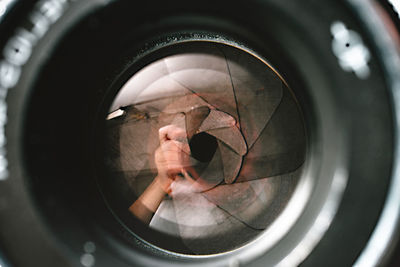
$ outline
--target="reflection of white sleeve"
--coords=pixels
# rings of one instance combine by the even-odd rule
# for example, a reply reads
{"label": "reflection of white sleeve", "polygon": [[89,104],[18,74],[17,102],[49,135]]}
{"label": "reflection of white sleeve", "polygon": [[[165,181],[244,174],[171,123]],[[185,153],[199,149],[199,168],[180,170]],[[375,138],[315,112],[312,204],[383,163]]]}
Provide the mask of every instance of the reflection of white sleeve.
{"label": "reflection of white sleeve", "polygon": [[173,204],[171,199],[166,199],[161,202],[161,203],[150,222],[149,227],[165,233],[170,234],[174,236],[179,236],[179,230],[178,225],[176,222],[176,218],[174,209]]}
{"label": "reflection of white sleeve", "polygon": [[[150,227],[159,231],[178,237],[180,237],[189,250],[196,254],[208,252],[211,245],[219,248],[230,244],[231,239],[241,239],[247,234],[257,234],[258,232],[248,227],[212,202],[202,193],[193,191],[189,181],[182,180],[175,182],[172,187],[173,192],[171,198],[163,201],[150,223]],[[240,234],[238,236],[229,234],[237,230]],[[218,238],[221,236],[228,236],[224,239]],[[209,244],[203,244],[205,242]]]}
{"label": "reflection of white sleeve", "polygon": [[174,182],[171,187],[172,191],[171,196],[173,198],[163,200],[153,217],[150,223],[150,227],[169,234],[176,235],[186,238],[199,238],[199,235],[207,235],[207,233],[191,230],[192,228],[205,227],[209,228],[222,223],[229,215],[222,211],[213,203],[208,200],[202,193],[194,192],[190,182],[183,179]]}
{"label": "reflection of white sleeve", "polygon": [[[224,185],[220,185],[211,190],[201,193],[193,191],[190,182],[183,180],[174,183],[172,187],[173,192],[171,198],[163,201],[150,223],[150,227],[159,231],[176,236],[181,237],[186,245],[195,253],[202,253],[203,247],[198,245],[199,240],[220,236],[226,236],[225,241],[221,239],[221,243],[228,242],[226,238],[230,238],[229,242],[236,242],[247,235],[257,235],[271,223],[281,211],[274,209],[273,201],[278,197],[283,202],[289,201],[291,192],[285,192],[289,189],[293,187],[288,184],[294,183],[301,170],[300,168],[292,173],[261,179],[238,183]],[[228,233],[241,233],[234,236]]]}

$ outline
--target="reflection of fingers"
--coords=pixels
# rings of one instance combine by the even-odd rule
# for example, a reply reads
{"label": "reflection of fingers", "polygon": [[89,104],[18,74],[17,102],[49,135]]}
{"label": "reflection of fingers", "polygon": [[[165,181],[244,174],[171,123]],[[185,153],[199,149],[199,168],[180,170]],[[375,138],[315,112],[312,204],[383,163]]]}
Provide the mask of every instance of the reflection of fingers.
{"label": "reflection of fingers", "polygon": [[159,129],[159,136],[160,144],[162,144],[167,141],[171,139],[168,136],[168,132],[170,131],[169,127],[170,125],[163,127]]}
{"label": "reflection of fingers", "polygon": [[195,181],[189,173],[184,169],[182,169],[181,172],[183,174],[184,178],[193,183],[195,183]]}
{"label": "reflection of fingers", "polygon": [[181,174],[180,173],[180,168],[171,168],[167,170],[167,175],[170,179],[175,180],[177,175]]}
{"label": "reflection of fingers", "polygon": [[176,145],[180,151],[178,152],[183,152],[187,154],[188,155],[190,155],[190,148],[188,144],[186,143],[185,143],[178,141],[171,141],[175,144],[173,145]]}
{"label": "reflection of fingers", "polygon": [[188,156],[190,156],[190,148],[188,144],[187,144],[172,140],[166,140],[168,141],[164,141],[161,145],[161,148],[163,152],[172,154],[174,153],[178,155],[180,154],[184,154]]}
{"label": "reflection of fingers", "polygon": [[186,140],[186,131],[176,126],[172,125],[168,125],[159,129],[159,139],[161,144],[166,141],[168,140],[172,140],[181,141]]}

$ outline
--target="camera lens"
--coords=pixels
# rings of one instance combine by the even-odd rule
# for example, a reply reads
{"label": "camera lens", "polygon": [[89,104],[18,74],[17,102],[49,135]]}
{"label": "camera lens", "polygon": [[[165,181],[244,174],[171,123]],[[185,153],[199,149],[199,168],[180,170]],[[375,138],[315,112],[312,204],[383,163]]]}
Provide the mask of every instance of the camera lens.
{"label": "camera lens", "polygon": [[[100,182],[109,206],[121,211],[123,202],[126,210],[119,215],[131,231],[151,244],[173,252],[197,255],[223,253],[240,247],[250,242],[265,231],[287,205],[301,176],[306,153],[306,136],[301,110],[293,93],[275,69],[255,55],[244,49],[221,43],[199,41],[187,43],[169,48],[176,52],[149,64],[129,78],[115,97],[106,120],[106,128],[104,160],[107,167]],[[146,232],[134,225],[134,218],[149,226]],[[126,215],[129,208],[131,219]]]}
{"label": "camera lens", "polygon": [[395,255],[399,245],[400,213],[399,136],[399,86],[400,82],[399,19],[390,1],[335,0],[313,1],[249,0],[244,3],[230,0],[191,2],[181,0],[142,2],[127,0],[0,0],[0,264],[7,266],[190,266],[397,266]]}

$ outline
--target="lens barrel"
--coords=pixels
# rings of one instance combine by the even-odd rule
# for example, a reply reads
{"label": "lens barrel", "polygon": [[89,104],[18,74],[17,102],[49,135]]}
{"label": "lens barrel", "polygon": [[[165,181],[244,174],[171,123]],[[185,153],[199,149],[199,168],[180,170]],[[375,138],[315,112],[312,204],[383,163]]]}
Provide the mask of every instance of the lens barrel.
{"label": "lens barrel", "polygon": [[[124,0],[50,0],[32,1],[4,0],[0,5],[0,266],[350,266],[397,266],[400,206],[399,143],[399,98],[400,70],[398,18],[389,1],[334,0],[318,1],[207,1],[188,3],[182,0],[143,2]],[[181,150],[168,155],[191,156],[190,167],[200,175],[196,178],[186,165],[173,179],[194,182],[202,190],[179,193],[164,192],[150,224],[131,209],[161,173],[160,161],[156,160],[157,150],[163,148],[166,141],[175,142]],[[184,136],[173,137],[171,132],[160,134],[161,129],[168,125],[184,129]]]}

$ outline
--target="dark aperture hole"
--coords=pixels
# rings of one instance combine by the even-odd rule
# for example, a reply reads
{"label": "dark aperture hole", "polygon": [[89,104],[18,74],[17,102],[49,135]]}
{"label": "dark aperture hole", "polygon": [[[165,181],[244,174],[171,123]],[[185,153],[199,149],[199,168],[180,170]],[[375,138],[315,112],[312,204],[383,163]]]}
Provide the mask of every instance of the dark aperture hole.
{"label": "dark aperture hole", "polygon": [[218,144],[215,137],[208,134],[204,132],[202,132],[193,136],[190,141],[189,144],[191,152],[193,158],[202,162],[210,162],[213,157],[216,151]]}

